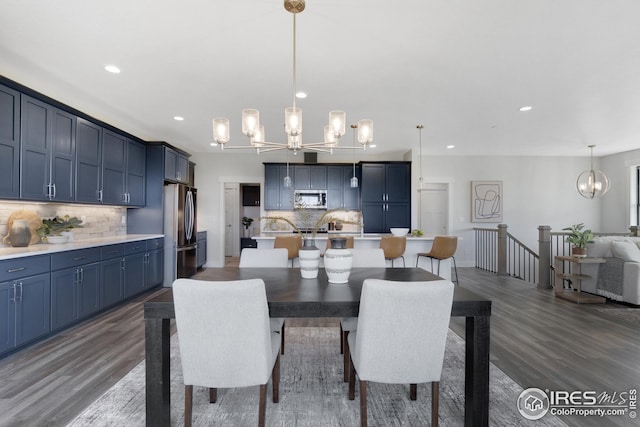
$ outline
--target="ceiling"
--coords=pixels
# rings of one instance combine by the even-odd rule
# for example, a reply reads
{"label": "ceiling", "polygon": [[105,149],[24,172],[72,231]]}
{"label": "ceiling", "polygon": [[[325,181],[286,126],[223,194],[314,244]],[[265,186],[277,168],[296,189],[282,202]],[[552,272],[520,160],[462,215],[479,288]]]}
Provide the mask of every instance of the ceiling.
{"label": "ceiling", "polygon": [[[348,124],[363,118],[374,119],[374,141],[379,153],[419,148],[416,124],[423,124],[423,153],[431,155],[485,155],[588,156],[588,144],[596,144],[595,157],[640,148],[640,3],[636,0],[408,0],[401,2],[370,0],[307,0],[306,10],[297,16],[297,88],[308,93],[308,98],[296,101],[303,110],[304,142],[320,141],[329,110],[346,110]],[[206,1],[201,0],[56,0],[3,0],[0,9],[0,74],[146,140],[165,140],[192,153],[220,151],[212,146],[212,117],[229,117],[232,128],[230,146],[248,143],[240,129],[241,109],[258,108],[268,141],[284,142],[284,109],[292,103],[292,15],[285,11],[282,0]],[[110,74],[103,69],[108,63],[121,67],[121,74]],[[351,129],[340,143],[352,145]],[[534,107],[527,113],[518,110],[526,105]]]}

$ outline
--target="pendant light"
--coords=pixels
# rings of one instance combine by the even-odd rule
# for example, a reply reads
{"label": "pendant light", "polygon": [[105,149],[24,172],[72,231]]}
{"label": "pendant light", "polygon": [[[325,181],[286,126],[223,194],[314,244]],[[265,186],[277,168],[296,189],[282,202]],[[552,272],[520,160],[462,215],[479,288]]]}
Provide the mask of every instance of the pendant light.
{"label": "pendant light", "polygon": [[417,125],[416,128],[418,129],[419,135],[419,151],[420,175],[418,179],[418,187],[420,190],[423,186],[424,182],[423,174],[422,155],[422,137],[421,139],[422,130],[424,126],[422,125]]}
{"label": "pendant light", "polygon": [[601,197],[609,190],[610,186],[609,180],[605,174],[599,170],[594,170],[593,163],[593,149],[596,145],[589,145],[590,150],[591,166],[590,170],[583,171],[579,176],[576,182],[576,186],[578,191],[583,197],[591,199],[595,197]]}
{"label": "pendant light", "polygon": [[355,149],[356,133],[355,129],[359,126],[351,124],[352,131],[353,137],[352,148],[354,148],[353,153],[352,151],[353,159],[353,172],[352,177],[350,180],[350,187],[353,188],[358,188],[358,179],[356,175],[355,164]]}
{"label": "pendant light", "polygon": [[289,174],[289,166],[288,151],[287,149],[286,156],[286,175],[284,178],[284,187],[288,188],[291,187],[291,178]]}

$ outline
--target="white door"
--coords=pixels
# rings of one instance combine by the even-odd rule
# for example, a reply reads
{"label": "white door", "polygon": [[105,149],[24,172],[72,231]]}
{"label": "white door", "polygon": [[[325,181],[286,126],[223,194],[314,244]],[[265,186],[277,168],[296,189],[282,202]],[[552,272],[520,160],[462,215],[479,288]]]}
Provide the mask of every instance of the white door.
{"label": "white door", "polygon": [[239,246],[240,235],[239,234],[239,226],[240,222],[239,217],[239,207],[240,203],[239,194],[239,185],[236,183],[225,183],[225,202],[224,206],[225,216],[224,220],[225,228],[225,234],[224,238],[225,244],[225,256],[239,256],[240,251]]}
{"label": "white door", "polygon": [[449,215],[448,208],[448,195],[449,191],[448,184],[427,184],[424,188],[420,190],[420,229],[427,235],[448,235],[449,231],[448,219]]}

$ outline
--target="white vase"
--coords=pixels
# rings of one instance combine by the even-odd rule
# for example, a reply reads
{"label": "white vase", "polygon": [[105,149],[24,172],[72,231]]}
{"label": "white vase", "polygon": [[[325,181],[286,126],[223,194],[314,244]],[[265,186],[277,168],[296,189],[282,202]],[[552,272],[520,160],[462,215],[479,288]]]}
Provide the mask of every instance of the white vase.
{"label": "white vase", "polygon": [[318,274],[320,257],[320,250],[315,245],[313,241],[305,240],[302,248],[300,248],[298,255],[299,259],[301,276],[306,279],[312,279],[317,278]]}
{"label": "white vase", "polygon": [[332,247],[326,250],[324,256],[324,267],[330,283],[348,283],[349,278],[352,265],[352,254],[351,250],[344,247],[347,239],[331,239],[332,243]]}
{"label": "white vase", "polygon": [[74,234],[73,231],[62,231],[64,232],[60,232],[60,235],[67,238],[67,242],[73,242],[74,238]]}

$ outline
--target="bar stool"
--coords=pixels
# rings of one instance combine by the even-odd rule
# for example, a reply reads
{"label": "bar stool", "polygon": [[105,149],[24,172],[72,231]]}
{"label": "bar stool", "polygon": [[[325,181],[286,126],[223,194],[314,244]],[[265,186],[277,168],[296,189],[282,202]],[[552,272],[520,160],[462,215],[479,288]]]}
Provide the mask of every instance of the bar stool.
{"label": "bar stool", "polygon": [[274,248],[286,248],[288,251],[288,259],[291,260],[291,267],[293,267],[294,259],[298,257],[299,250],[302,246],[302,238],[299,234],[294,236],[276,236],[274,242]]}
{"label": "bar stool", "polygon": [[456,278],[455,283],[459,285],[457,269],[454,255],[456,251],[458,238],[455,236],[435,236],[431,250],[425,253],[418,253],[416,259],[416,267],[418,267],[419,257],[426,257],[431,259],[431,270],[433,273],[433,261],[435,258],[438,262],[438,270],[436,274],[439,275],[440,267],[440,261],[451,258],[453,260],[455,276]]}
{"label": "bar stool", "polygon": [[386,260],[391,260],[393,268],[394,260],[398,258],[402,258],[403,262],[403,266],[406,267],[404,258],[404,254],[406,247],[406,236],[381,236],[380,247],[384,252]]}

